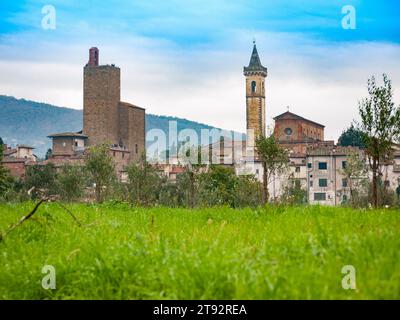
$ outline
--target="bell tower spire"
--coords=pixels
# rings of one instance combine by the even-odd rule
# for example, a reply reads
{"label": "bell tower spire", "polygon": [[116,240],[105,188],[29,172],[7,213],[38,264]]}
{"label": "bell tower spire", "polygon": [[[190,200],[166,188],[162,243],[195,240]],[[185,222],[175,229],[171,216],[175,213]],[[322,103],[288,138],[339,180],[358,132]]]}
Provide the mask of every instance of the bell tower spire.
{"label": "bell tower spire", "polygon": [[265,79],[267,76],[267,68],[262,65],[256,46],[255,40],[253,40],[253,49],[250,60],[249,65],[244,68],[244,75],[246,78],[246,118],[248,135],[249,137],[249,132],[254,135],[255,139],[257,136],[266,134],[265,125],[266,116],[265,111]]}

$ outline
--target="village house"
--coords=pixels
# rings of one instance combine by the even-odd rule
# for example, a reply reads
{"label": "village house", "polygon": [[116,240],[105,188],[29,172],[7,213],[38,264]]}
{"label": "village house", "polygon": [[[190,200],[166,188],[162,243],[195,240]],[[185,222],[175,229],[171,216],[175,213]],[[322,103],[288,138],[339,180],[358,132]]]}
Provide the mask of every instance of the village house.
{"label": "village house", "polygon": [[12,177],[19,178],[23,178],[26,173],[26,169],[27,165],[31,164],[35,164],[37,161],[37,156],[33,152],[34,148],[30,146],[21,144],[13,148],[4,143],[3,148],[3,157],[2,164],[10,173]]}

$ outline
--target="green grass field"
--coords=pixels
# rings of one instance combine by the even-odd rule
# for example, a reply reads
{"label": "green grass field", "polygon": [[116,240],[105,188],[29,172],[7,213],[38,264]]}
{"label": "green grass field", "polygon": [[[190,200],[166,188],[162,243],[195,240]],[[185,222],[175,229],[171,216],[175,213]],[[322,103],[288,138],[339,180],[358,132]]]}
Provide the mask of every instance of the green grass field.
{"label": "green grass field", "polygon": [[[400,212],[387,210],[355,210],[342,208],[308,207],[253,209],[234,210],[227,208],[198,209],[194,210],[162,208],[132,208],[122,204],[94,206],[79,204],[66,206],[84,223],[80,228],[58,204],[44,204],[33,217],[17,228],[0,242],[0,299],[400,299]],[[14,205],[0,205],[0,230],[4,231],[32,209],[33,202]],[[56,270],[56,290],[46,290],[41,287],[43,265],[53,265]],[[356,270],[356,290],[343,290],[341,268],[346,265],[353,265]]]}

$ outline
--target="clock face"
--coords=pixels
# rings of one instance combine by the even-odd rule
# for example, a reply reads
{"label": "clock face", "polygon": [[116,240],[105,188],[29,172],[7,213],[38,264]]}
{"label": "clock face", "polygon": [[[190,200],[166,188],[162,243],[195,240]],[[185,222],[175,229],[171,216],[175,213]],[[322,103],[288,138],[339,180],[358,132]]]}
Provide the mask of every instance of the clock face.
{"label": "clock face", "polygon": [[291,128],[286,128],[284,131],[286,135],[291,135],[292,133],[293,132]]}

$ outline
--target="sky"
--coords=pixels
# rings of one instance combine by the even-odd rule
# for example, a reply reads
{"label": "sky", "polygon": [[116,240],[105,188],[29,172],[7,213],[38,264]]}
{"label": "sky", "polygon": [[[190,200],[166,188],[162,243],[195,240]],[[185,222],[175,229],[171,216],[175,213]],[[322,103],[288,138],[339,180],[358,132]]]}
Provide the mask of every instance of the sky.
{"label": "sky", "polygon": [[[382,1],[330,0],[286,0],[278,1],[254,0],[250,1],[238,0],[120,0],[116,1],[36,0],[0,0],[0,94],[8,95],[82,110],[83,66],[88,62],[88,49],[94,45],[100,49],[100,64],[115,64],[121,68],[121,100],[144,107],[148,113],[181,117],[226,129],[245,131],[245,95],[243,69],[249,62],[254,39],[262,62],[269,69],[266,81],[266,103],[267,125],[272,129],[274,117],[288,110],[325,125],[325,139],[335,139],[358,115],[358,101],[367,95],[367,79],[375,74],[380,82],[382,73],[387,73],[393,84],[395,102],[400,102],[400,2],[393,0]],[[55,9],[55,28],[43,27],[43,21],[48,22],[47,11],[42,12],[43,7],[50,5]],[[354,9],[355,16],[349,16],[348,6]],[[343,21],[353,28],[343,28]]]}

